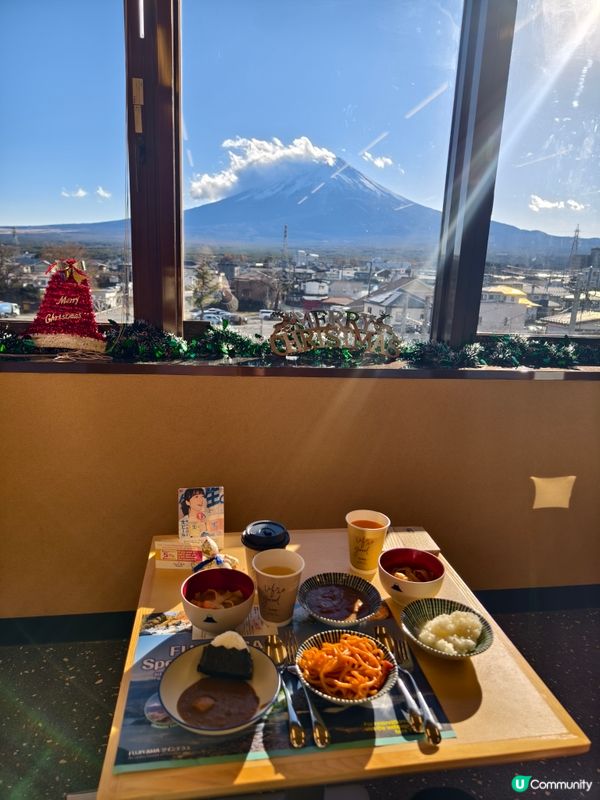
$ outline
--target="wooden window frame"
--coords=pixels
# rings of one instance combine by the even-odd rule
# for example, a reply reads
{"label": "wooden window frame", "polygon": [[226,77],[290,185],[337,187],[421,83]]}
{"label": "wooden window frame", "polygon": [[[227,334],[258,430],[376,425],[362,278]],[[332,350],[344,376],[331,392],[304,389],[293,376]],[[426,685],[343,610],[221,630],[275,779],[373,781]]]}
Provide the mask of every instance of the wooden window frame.
{"label": "wooden window frame", "polygon": [[183,332],[182,267],[182,196],[181,164],[180,25],[181,15],[180,0],[124,0],[126,49],[127,121],[131,209],[131,235],[134,311],[135,319],[144,319],[167,331],[179,334]]}

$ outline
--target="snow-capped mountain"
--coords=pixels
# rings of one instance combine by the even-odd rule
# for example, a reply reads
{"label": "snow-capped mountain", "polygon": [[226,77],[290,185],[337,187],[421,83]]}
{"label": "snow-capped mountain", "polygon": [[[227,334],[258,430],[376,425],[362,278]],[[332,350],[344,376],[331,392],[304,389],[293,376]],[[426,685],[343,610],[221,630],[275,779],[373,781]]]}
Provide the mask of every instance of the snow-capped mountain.
{"label": "snow-capped mountain", "polygon": [[[218,201],[188,209],[184,215],[184,237],[187,244],[281,247],[285,224],[288,229],[288,240],[291,247],[321,246],[329,249],[406,247],[434,252],[439,238],[441,217],[440,212],[416,203],[381,186],[338,157],[329,162],[300,160],[280,163],[271,168],[255,168],[245,177],[242,190]],[[567,264],[572,238],[553,236],[540,231],[530,231],[493,221],[490,230],[489,253],[518,259],[533,256],[560,256]],[[19,227],[19,235],[45,240],[55,239],[85,243],[122,242],[125,234],[125,219],[101,223]],[[589,252],[590,247],[600,247],[600,239],[580,239],[580,250]],[[0,228],[0,239],[10,237],[13,226]]]}
{"label": "snow-capped mountain", "polygon": [[431,245],[439,235],[440,217],[438,212],[415,203],[382,187],[339,158],[332,166],[322,163],[289,163],[256,181],[253,187],[216,202],[188,210],[185,215],[185,235],[187,241],[214,241],[281,242],[284,224],[288,226],[289,241],[293,243],[354,244],[388,245],[397,242]]}

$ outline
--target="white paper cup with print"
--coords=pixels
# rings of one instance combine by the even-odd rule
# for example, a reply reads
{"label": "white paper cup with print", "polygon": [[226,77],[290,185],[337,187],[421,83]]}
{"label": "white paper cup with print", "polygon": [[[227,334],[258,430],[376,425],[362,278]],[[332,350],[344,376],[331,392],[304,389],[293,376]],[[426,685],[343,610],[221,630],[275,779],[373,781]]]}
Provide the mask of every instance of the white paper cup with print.
{"label": "white paper cup with print", "polygon": [[305,566],[304,559],[295,552],[283,549],[271,549],[257,554],[254,558],[252,564],[256,577],[260,615],[266,621],[281,625],[288,624],[292,618],[302,572]]}

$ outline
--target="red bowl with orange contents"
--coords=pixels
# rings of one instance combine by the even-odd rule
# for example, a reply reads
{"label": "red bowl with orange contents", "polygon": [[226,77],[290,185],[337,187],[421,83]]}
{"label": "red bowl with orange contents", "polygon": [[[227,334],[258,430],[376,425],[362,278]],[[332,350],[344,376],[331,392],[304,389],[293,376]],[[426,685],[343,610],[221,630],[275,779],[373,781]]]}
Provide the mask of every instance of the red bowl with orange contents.
{"label": "red bowl with orange contents", "polygon": [[242,623],[250,613],[253,604],[255,588],[254,581],[245,573],[236,569],[214,568],[192,573],[181,585],[181,600],[186,615],[193,625],[212,634],[234,629]]}
{"label": "red bowl with orange contents", "polygon": [[445,571],[443,562],[431,553],[413,548],[394,548],[381,553],[378,565],[379,578],[383,587],[387,591],[394,602],[403,603],[410,600],[435,596],[439,591],[443,582]]}

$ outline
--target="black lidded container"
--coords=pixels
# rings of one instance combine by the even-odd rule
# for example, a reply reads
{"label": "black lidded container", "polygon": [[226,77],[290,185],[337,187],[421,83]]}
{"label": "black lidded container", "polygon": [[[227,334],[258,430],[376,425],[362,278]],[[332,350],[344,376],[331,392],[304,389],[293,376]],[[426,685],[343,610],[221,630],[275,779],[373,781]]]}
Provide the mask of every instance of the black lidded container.
{"label": "black lidded container", "polygon": [[241,538],[241,542],[245,549],[246,555],[247,572],[254,578],[254,571],[252,565],[252,561],[255,555],[259,552],[270,549],[284,549],[290,541],[290,536],[288,531],[285,526],[278,522],[270,520],[259,520],[249,524],[242,533]]}

